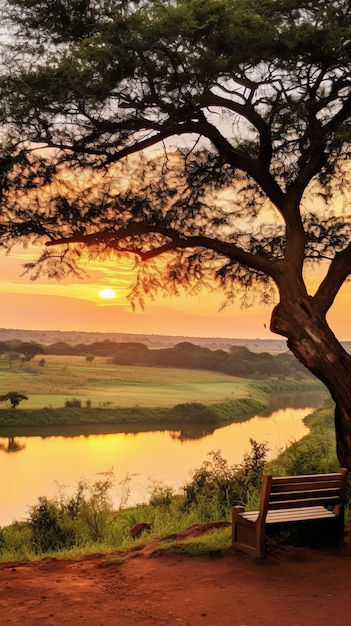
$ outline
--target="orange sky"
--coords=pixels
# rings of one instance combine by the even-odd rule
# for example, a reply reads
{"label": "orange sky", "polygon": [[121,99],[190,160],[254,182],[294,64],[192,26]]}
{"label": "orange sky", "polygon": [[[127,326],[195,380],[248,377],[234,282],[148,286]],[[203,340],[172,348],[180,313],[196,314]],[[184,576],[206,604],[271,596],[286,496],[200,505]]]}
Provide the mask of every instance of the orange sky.
{"label": "orange sky", "polygon": [[[136,333],[178,335],[208,337],[278,338],[269,331],[270,307],[256,306],[250,309],[241,310],[239,303],[220,312],[221,295],[205,292],[195,297],[183,296],[176,298],[159,296],[155,302],[147,301],[144,312],[138,309],[134,314],[126,300],[126,294],[131,278],[131,265],[127,262],[117,267],[110,259],[105,262],[89,261],[89,275],[83,280],[72,277],[62,282],[42,278],[34,283],[28,275],[22,276],[23,264],[34,252],[17,247],[9,256],[2,255],[0,266],[0,286],[2,306],[0,313],[0,327],[8,328]],[[328,318],[338,339],[351,340],[349,316],[351,305],[351,285],[344,285]],[[107,300],[99,297],[99,291],[105,288],[113,289],[117,297]],[[317,274],[312,274],[311,285],[317,282]]]}

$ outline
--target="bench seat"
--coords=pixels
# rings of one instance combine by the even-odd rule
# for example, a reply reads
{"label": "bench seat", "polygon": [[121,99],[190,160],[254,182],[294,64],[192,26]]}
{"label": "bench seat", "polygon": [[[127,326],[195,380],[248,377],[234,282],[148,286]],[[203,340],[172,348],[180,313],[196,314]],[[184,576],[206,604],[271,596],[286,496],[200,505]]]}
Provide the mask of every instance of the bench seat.
{"label": "bench seat", "polygon": [[[333,518],[337,517],[335,513],[326,509],[324,506],[316,506],[314,507],[303,507],[292,509],[284,509],[268,511],[266,517],[266,524],[275,524],[310,520],[314,519],[315,520],[320,519]],[[259,511],[242,513],[241,517],[252,522],[256,522],[259,514]]]}

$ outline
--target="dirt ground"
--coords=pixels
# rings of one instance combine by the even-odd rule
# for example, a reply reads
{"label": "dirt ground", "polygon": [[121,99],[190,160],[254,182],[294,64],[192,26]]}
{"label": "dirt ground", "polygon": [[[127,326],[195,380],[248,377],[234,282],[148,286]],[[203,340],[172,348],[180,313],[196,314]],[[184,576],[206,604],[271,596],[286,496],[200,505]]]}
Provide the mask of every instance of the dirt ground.
{"label": "dirt ground", "polygon": [[32,563],[22,562],[0,563],[0,624],[15,626],[152,626],[178,625],[183,626],[298,626],[335,624],[349,626],[351,622],[351,529],[347,529],[345,545],[341,548],[325,548],[316,550],[288,547],[272,550],[265,559],[256,560],[228,549],[225,555],[211,560],[197,557],[179,556],[154,556],[155,542],[150,542],[138,551],[132,551],[123,563],[117,562],[115,553],[68,560],[46,559]]}

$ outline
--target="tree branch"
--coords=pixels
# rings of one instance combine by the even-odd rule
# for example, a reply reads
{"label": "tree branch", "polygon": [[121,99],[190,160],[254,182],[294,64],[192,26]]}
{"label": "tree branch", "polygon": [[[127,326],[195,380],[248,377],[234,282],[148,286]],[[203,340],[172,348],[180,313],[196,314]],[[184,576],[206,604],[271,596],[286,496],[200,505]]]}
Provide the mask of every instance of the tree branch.
{"label": "tree branch", "polygon": [[[178,231],[169,227],[153,226],[139,222],[114,231],[109,230],[88,234],[78,234],[50,241],[45,244],[48,247],[66,244],[84,244],[90,246],[96,246],[103,244],[120,252],[126,252],[136,254],[144,260],[148,260],[173,250],[189,248],[204,248],[216,252],[220,255],[273,277],[275,273],[275,262],[262,255],[247,252],[238,246],[215,238],[211,238],[200,235],[196,236],[179,235]],[[119,243],[129,237],[137,237],[154,233],[161,235],[171,240],[159,246],[144,252],[138,246],[120,247]]]}
{"label": "tree branch", "polygon": [[332,305],[336,296],[346,279],[351,273],[351,242],[344,250],[336,254],[330,265],[327,273],[320,285],[314,297],[314,301],[317,302],[320,309],[325,315]]}
{"label": "tree branch", "polygon": [[215,106],[225,108],[237,113],[253,125],[259,133],[260,139],[260,155],[262,168],[263,166],[268,171],[272,156],[272,145],[270,127],[265,121],[257,112],[252,105],[249,104],[250,100],[246,99],[243,105],[234,101],[209,92],[211,93],[204,98],[205,106]]}

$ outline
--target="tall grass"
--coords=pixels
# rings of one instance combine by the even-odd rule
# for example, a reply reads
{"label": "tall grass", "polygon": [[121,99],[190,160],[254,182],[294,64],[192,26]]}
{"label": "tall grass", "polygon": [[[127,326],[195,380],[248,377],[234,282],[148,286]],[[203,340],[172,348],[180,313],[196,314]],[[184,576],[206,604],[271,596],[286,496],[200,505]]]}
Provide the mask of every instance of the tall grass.
{"label": "tall grass", "polygon": [[340,466],[336,454],[335,435],[332,404],[329,402],[324,405],[305,418],[305,423],[310,429],[310,433],[297,442],[293,442],[274,460],[267,464],[266,468],[266,472],[275,475],[291,475],[325,473],[333,472],[338,470]]}

